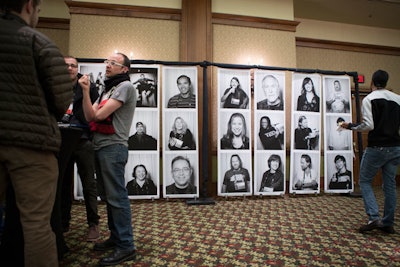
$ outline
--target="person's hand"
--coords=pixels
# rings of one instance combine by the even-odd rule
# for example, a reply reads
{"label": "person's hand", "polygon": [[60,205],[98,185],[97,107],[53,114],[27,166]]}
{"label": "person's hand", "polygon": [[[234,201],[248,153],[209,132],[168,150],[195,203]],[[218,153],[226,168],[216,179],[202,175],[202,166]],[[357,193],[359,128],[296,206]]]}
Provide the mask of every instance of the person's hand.
{"label": "person's hand", "polygon": [[170,147],[171,146],[175,146],[176,142],[176,139],[171,137],[169,140]]}
{"label": "person's hand", "polygon": [[229,93],[230,94],[234,94],[235,92],[235,88],[233,87],[231,87]]}
{"label": "person's hand", "polygon": [[88,75],[83,75],[78,81],[78,82],[82,88],[84,92],[85,91],[89,91],[90,85],[90,80]]}
{"label": "person's hand", "polygon": [[339,122],[338,126],[343,129],[348,129],[349,123],[347,122]]}

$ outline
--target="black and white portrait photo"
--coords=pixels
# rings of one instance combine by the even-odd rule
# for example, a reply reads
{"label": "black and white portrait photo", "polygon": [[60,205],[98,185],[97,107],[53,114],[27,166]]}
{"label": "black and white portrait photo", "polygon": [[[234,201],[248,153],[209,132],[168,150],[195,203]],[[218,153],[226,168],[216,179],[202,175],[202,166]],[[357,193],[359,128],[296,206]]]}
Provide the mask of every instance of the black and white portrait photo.
{"label": "black and white portrait photo", "polygon": [[267,151],[258,152],[260,151],[256,152],[254,174],[254,183],[255,187],[254,189],[255,195],[280,195],[285,193],[286,184],[285,179],[285,162],[286,164],[285,153],[282,151],[275,151],[273,152]]}
{"label": "black and white portrait photo", "polygon": [[327,114],[325,117],[325,138],[326,150],[347,150],[347,151],[352,149],[352,132],[340,127],[341,122],[350,122],[352,118],[350,114]]}
{"label": "black and white portrait photo", "polygon": [[320,191],[320,152],[302,151],[297,151],[292,154],[291,158],[290,179],[290,193],[302,194],[319,193]]}
{"label": "black and white portrait photo", "polygon": [[249,109],[250,105],[250,94],[251,78],[249,70],[218,69],[218,89],[220,104],[220,108],[245,109]]}
{"label": "black and white portrait photo", "polygon": [[163,67],[163,84],[163,99],[164,107],[169,108],[187,108],[194,109],[198,106],[197,103],[197,90],[198,92],[197,83],[197,67]]}
{"label": "black and white portrait photo", "polygon": [[125,167],[125,174],[126,188],[128,191],[129,198],[136,199],[142,199],[159,198],[159,186],[160,182],[158,152],[144,152],[139,154],[133,151],[129,151],[128,161]]}
{"label": "black and white portrait photo", "polygon": [[128,150],[158,150],[159,146],[158,144],[159,134],[159,122],[158,118],[159,116],[157,110],[142,110],[140,111],[136,111],[132,123],[129,136],[128,143]]}
{"label": "black and white portrait photo", "polygon": [[250,150],[250,113],[230,112],[220,112],[219,134],[220,138],[220,149],[241,149]]}
{"label": "black and white portrait photo", "polygon": [[353,161],[352,152],[348,152],[338,153],[330,152],[325,154],[325,168],[324,183],[326,192],[334,192],[338,193],[353,192],[354,185],[353,176]]}
{"label": "black and white portrait photo", "polygon": [[294,148],[304,150],[320,150],[320,115],[318,114],[308,113],[303,115],[303,113],[293,113],[292,129],[294,129],[293,140]]}
{"label": "black and white portrait photo", "polygon": [[198,163],[198,158],[197,153],[181,153],[171,152],[165,154],[164,166],[163,179],[163,189],[164,197],[179,198],[184,198],[199,197],[199,186]]}
{"label": "black and white portrait photo", "polygon": [[350,78],[347,76],[323,76],[324,101],[325,107],[325,113],[347,113],[351,114],[351,95]]}
{"label": "black and white portrait photo", "polygon": [[284,110],[285,80],[285,72],[277,72],[256,70],[254,73],[254,91],[256,106],[256,110]]}
{"label": "black and white portrait photo", "polygon": [[187,112],[167,111],[164,117],[164,146],[166,150],[196,150],[197,146],[197,117],[197,113],[188,111]]}
{"label": "black and white portrait photo", "polygon": [[312,74],[308,74],[294,73],[292,77],[292,93],[293,91],[292,100],[292,106],[296,111],[317,112],[321,112],[321,79],[320,75]]}
{"label": "black and white portrait photo", "polygon": [[252,183],[253,185],[251,174],[251,160],[247,152],[237,152],[221,153],[219,158],[220,164],[218,179],[218,191],[219,195],[228,195],[235,196],[252,195]]}
{"label": "black and white portrait photo", "polygon": [[280,150],[284,149],[285,145],[285,117],[283,112],[275,113],[268,113],[268,114],[258,112],[256,115],[255,133],[254,137],[256,141],[255,149],[260,150]]}
{"label": "black and white portrait photo", "polygon": [[92,83],[96,84],[99,93],[102,92],[105,86],[104,82],[105,76],[106,65],[103,62],[99,63],[93,63],[81,62],[83,63],[78,63],[79,70],[78,72],[82,74],[86,74],[89,75],[90,81]]}
{"label": "black and white portrait photo", "polygon": [[157,65],[131,65],[130,79],[136,90],[137,94],[137,107],[158,107],[159,89],[159,71],[160,67]]}

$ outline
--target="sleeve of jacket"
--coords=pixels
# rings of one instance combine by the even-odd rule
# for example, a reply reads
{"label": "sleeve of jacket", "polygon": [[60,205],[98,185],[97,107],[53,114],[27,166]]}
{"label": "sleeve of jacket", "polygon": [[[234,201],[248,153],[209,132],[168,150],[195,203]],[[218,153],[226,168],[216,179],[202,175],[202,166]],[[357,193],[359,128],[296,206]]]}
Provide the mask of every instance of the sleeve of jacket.
{"label": "sleeve of jacket", "polygon": [[35,58],[38,69],[38,75],[40,83],[46,97],[49,112],[55,116],[57,120],[60,120],[63,115],[72,101],[73,95],[72,84],[63,55],[62,55],[57,47],[54,43],[44,40],[48,37],[38,35],[35,43],[34,44],[38,46],[36,50],[38,53]]}

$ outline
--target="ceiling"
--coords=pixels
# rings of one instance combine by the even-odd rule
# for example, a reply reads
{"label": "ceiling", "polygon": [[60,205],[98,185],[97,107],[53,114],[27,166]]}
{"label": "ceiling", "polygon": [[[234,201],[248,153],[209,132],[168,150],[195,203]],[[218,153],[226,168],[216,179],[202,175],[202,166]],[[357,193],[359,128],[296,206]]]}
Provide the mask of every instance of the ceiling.
{"label": "ceiling", "polygon": [[395,29],[400,30],[400,0],[293,0],[294,6],[294,14],[295,18],[300,18],[318,20],[335,22],[385,28]]}

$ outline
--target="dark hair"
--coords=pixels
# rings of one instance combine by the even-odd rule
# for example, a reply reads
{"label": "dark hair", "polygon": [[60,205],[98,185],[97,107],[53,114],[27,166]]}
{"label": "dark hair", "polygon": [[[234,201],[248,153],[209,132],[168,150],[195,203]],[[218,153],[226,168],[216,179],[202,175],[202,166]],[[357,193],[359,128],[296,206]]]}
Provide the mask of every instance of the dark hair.
{"label": "dark hair", "polygon": [[188,81],[189,85],[191,85],[191,79],[186,75],[180,75],[177,79],[177,84],[178,82],[181,78],[186,78]]}
{"label": "dark hair", "polygon": [[389,76],[387,72],[383,70],[376,70],[372,76],[372,81],[374,85],[378,88],[382,88],[386,87]]}
{"label": "dark hair", "polygon": [[344,156],[342,155],[336,155],[334,159],[335,164],[337,161],[338,160],[342,160],[345,164],[346,162],[346,160]]}
{"label": "dark hair", "polygon": [[129,72],[130,68],[130,60],[125,54],[118,52],[119,53],[115,53],[122,56],[123,58],[123,65],[127,67]]}
{"label": "dark hair", "polygon": [[271,127],[271,122],[269,117],[267,116],[263,116],[262,118],[261,116],[260,123],[260,130],[262,128],[261,123],[262,125],[262,120],[266,119],[269,127],[270,125]]}
{"label": "dark hair", "polygon": [[[21,13],[22,11],[23,6],[27,3],[28,3],[29,0],[1,0],[0,9],[5,11],[6,12],[15,11],[13,12]],[[33,7],[34,7],[38,6],[41,1],[42,0],[33,0]]]}
{"label": "dark hair", "polygon": [[302,154],[301,157],[302,159],[303,157],[308,164],[309,162],[309,167],[311,170],[312,166],[311,157],[310,156],[306,154]]}
{"label": "dark hair", "polygon": [[317,95],[315,89],[313,81],[310,77],[305,77],[303,80],[301,88],[301,94],[305,94],[306,92],[305,85],[310,82],[311,82],[312,87],[312,91],[314,95]]}
{"label": "dark hair", "polygon": [[178,156],[174,158],[171,163],[171,168],[173,168],[173,164],[177,161],[179,160],[183,160],[187,162],[189,166],[190,169],[191,167],[191,165],[189,159],[185,157],[181,156]]}
{"label": "dark hair", "polygon": [[239,161],[239,168],[242,168],[242,161],[239,155],[238,154],[234,154],[232,155],[231,156],[230,162],[231,166],[232,169],[232,161],[233,157],[237,157]]}
{"label": "dark hair", "polygon": [[336,121],[336,123],[344,122],[345,120],[341,117],[339,117]]}
{"label": "dark hair", "polygon": [[280,163],[279,164],[278,169],[281,170],[281,166],[282,162],[280,156],[275,154],[272,154],[268,159],[268,167],[271,168],[271,163],[272,161],[276,161]]}
{"label": "dark hair", "polygon": [[148,173],[146,167],[144,165],[140,164],[138,165],[136,165],[133,170],[132,175],[132,177],[136,178],[135,173],[138,167],[142,167],[145,171],[145,173],[146,177]]}
{"label": "dark hair", "polygon": [[302,123],[305,118],[307,121],[307,117],[303,115],[301,115],[298,119],[298,125],[299,127],[301,122]]}

